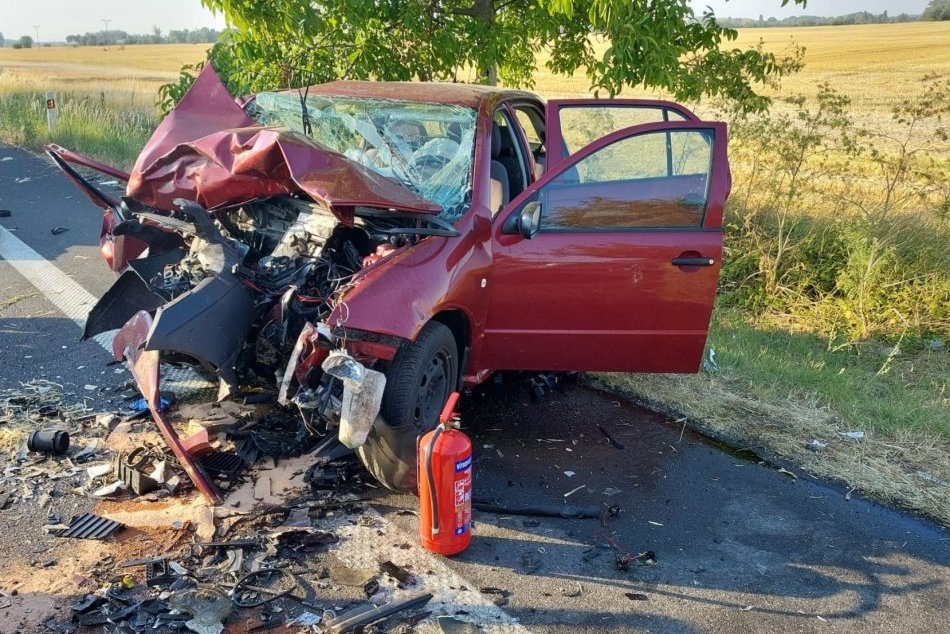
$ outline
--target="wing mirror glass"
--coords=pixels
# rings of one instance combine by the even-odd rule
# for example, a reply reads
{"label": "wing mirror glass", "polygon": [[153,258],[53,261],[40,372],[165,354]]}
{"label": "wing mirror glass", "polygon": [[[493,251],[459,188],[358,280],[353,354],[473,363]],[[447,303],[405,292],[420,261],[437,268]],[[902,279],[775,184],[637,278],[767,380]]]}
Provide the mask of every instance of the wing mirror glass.
{"label": "wing mirror glass", "polygon": [[537,201],[531,201],[524,206],[519,213],[517,226],[519,234],[526,239],[531,239],[536,236],[540,229],[541,219],[541,204]]}

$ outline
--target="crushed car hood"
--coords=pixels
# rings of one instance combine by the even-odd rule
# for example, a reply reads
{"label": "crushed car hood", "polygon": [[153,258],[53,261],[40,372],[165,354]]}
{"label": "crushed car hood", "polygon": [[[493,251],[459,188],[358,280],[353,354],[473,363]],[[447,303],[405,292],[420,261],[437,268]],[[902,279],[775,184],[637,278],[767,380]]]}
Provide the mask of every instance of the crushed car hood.
{"label": "crushed car hood", "polygon": [[341,221],[351,222],[355,206],[434,215],[442,210],[440,205],[416,195],[406,188],[339,154],[323,147],[307,136],[287,129],[262,127],[246,115],[229,93],[209,63],[176,107],[160,124],[141,152],[130,175],[126,195],[151,207],[168,210],[175,209],[175,198],[191,199],[209,210],[241,204],[257,199],[288,194],[303,194],[331,209]]}

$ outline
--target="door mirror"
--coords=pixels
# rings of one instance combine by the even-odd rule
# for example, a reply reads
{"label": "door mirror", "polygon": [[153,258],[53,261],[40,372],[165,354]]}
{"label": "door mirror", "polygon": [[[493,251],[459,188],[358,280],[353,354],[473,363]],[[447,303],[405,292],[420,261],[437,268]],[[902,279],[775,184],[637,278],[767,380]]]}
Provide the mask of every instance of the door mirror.
{"label": "door mirror", "polygon": [[520,235],[526,239],[531,239],[535,237],[540,230],[541,218],[541,204],[537,201],[530,201],[523,207],[518,215],[517,228]]}

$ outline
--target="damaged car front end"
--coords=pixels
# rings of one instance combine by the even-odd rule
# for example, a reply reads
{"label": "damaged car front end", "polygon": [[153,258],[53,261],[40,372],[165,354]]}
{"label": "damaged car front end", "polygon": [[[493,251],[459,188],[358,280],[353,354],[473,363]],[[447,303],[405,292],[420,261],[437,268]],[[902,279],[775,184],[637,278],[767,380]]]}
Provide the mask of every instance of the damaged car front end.
{"label": "damaged car front end", "polygon": [[[454,224],[470,201],[476,112],[459,106],[304,95],[295,91],[261,94],[235,102],[209,65],[176,108],[161,123],[127,176],[116,170],[107,173],[127,181],[126,195],[119,198],[101,192],[69,165],[74,163],[102,171],[111,169],[52,145],[46,149],[52,158],[104,213],[101,246],[102,256],[119,277],[88,315],[84,339],[118,329],[114,342],[115,358],[127,361],[161,431],[201,491],[213,502],[221,501],[209,479],[190,458],[158,406],[160,364],[187,364],[218,380],[218,400],[233,396],[249,385],[269,385],[281,405],[299,411],[303,425],[321,435],[333,430],[350,449],[363,445],[380,409],[387,378],[382,370],[408,341],[403,336],[349,327],[348,292],[368,283],[374,271],[394,265],[428,236],[458,237]],[[441,134],[426,135],[435,125]]]}

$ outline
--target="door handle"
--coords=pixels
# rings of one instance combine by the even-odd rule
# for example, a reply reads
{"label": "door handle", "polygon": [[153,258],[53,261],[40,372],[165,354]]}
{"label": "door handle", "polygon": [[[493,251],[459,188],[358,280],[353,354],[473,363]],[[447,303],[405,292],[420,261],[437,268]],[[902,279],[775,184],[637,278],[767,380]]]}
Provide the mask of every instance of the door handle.
{"label": "door handle", "polygon": [[704,257],[677,257],[672,259],[672,264],[676,266],[712,266],[715,262],[714,258]]}

